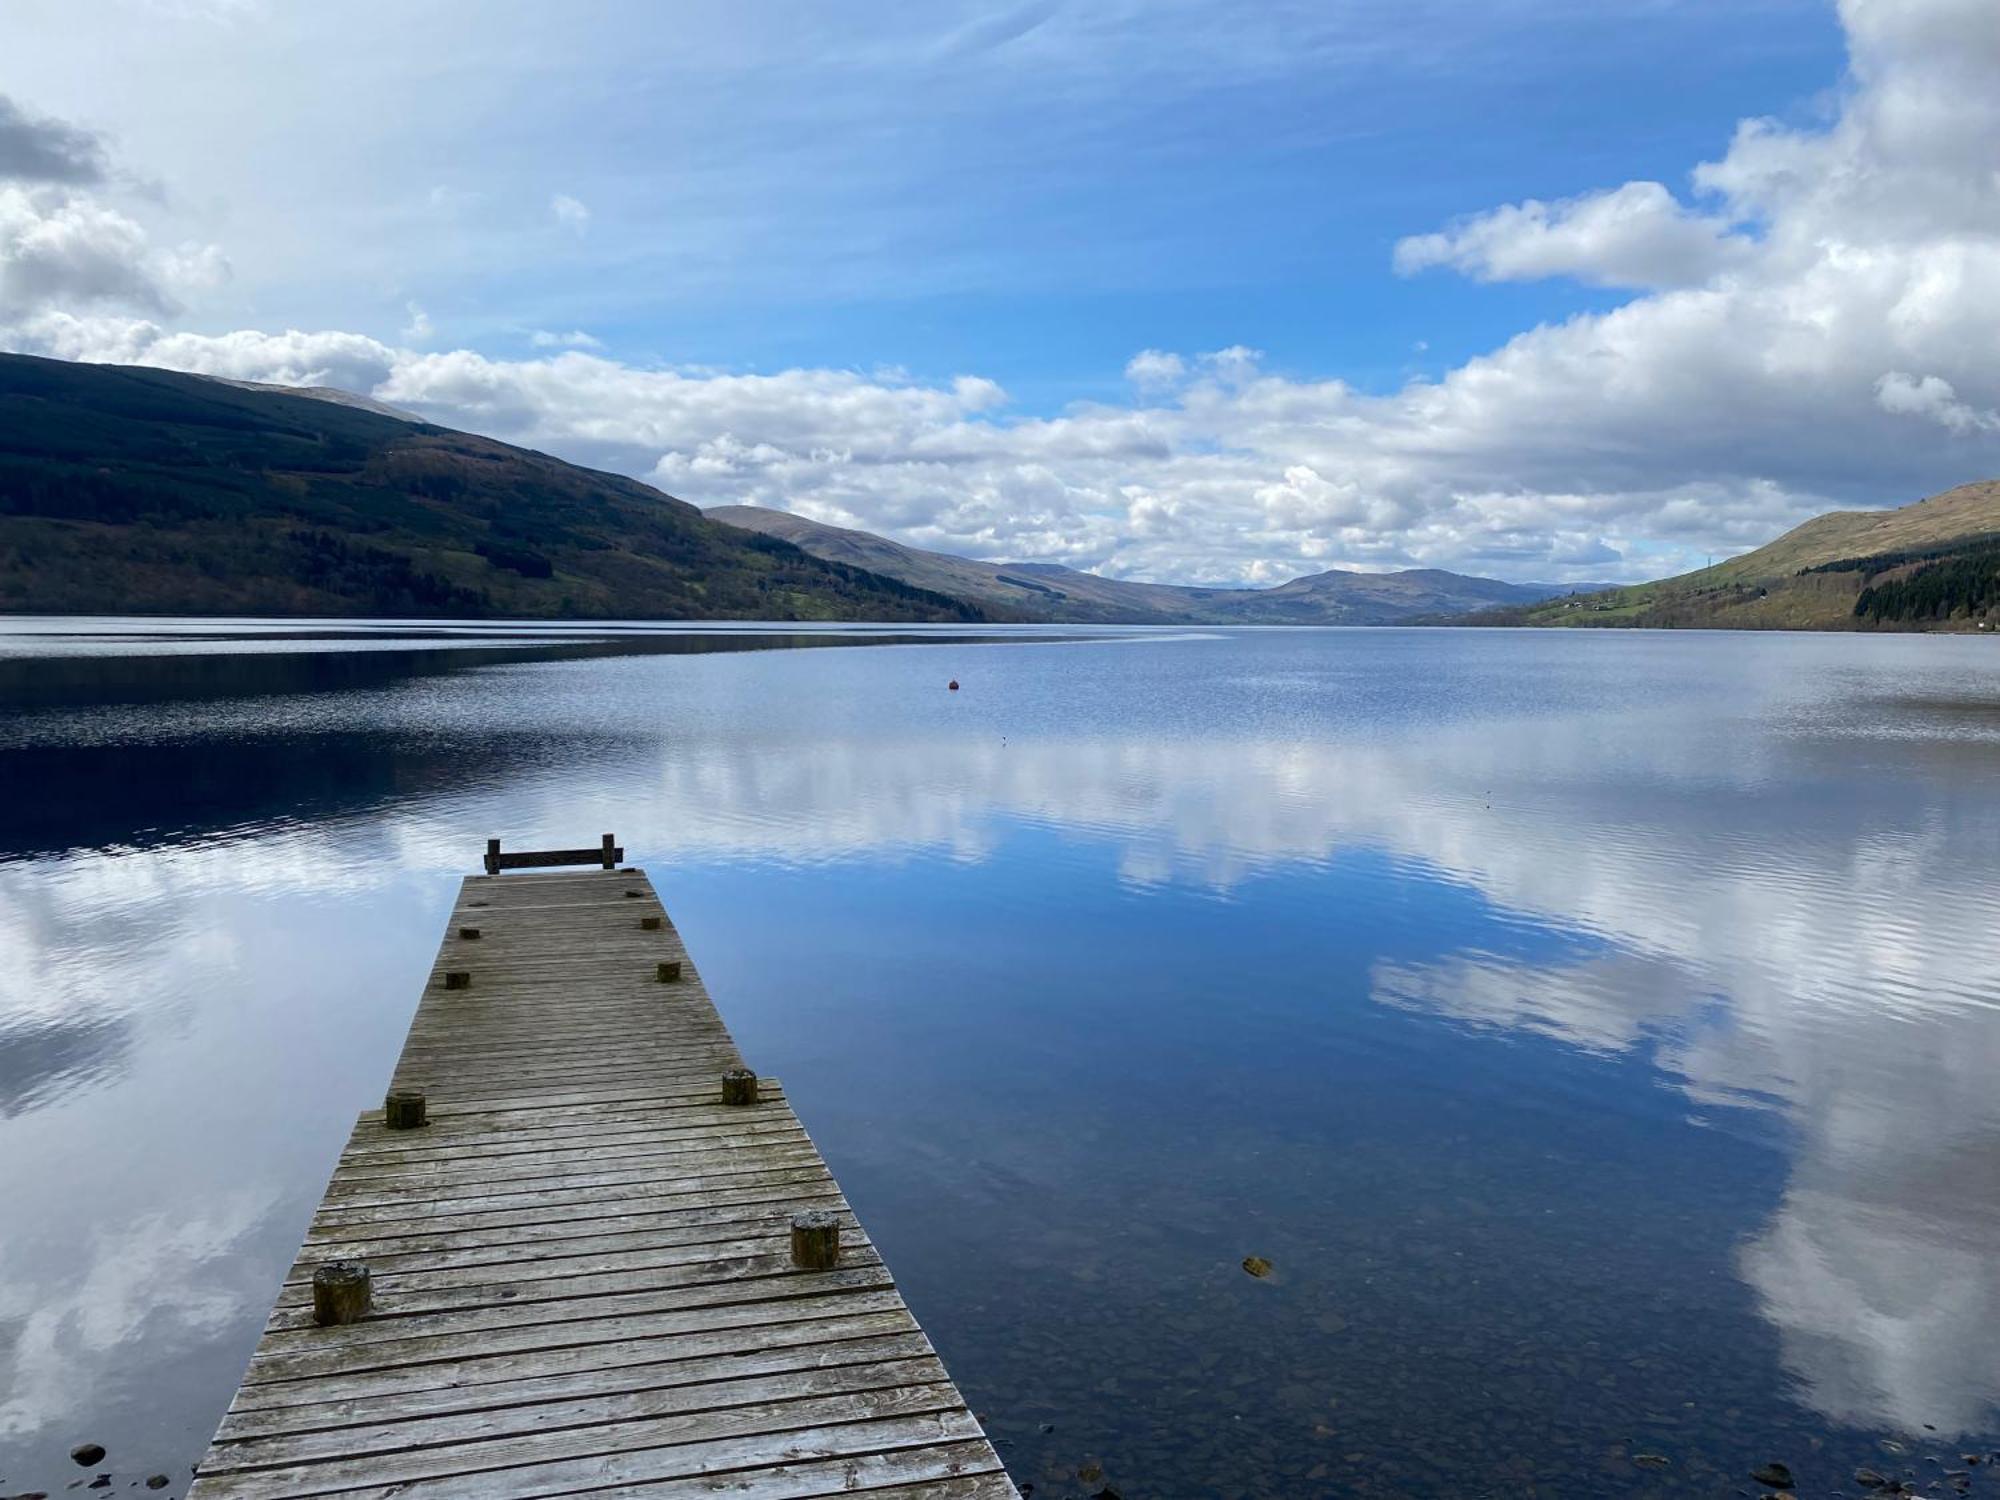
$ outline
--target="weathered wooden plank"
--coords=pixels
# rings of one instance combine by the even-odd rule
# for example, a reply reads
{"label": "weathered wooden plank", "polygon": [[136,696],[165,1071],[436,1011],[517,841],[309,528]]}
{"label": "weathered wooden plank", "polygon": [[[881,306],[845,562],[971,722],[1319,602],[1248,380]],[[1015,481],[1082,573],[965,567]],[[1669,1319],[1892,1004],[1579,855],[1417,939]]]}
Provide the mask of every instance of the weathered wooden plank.
{"label": "weathered wooden plank", "polygon": [[607,1394],[485,1408],[468,1413],[355,1424],[333,1429],[219,1441],[207,1464],[210,1472],[231,1472],[493,1440],[588,1428],[633,1419],[685,1415],[734,1407],[752,1407],[809,1397],[937,1384],[949,1378],[934,1355],[919,1355],[771,1371],[741,1370],[726,1378],[653,1386]]}
{"label": "weathered wooden plank", "polygon": [[[604,1158],[587,1153],[561,1161],[499,1166],[460,1174],[421,1172],[369,1175],[357,1180],[337,1177],[330,1185],[324,1204],[329,1208],[356,1208],[381,1204],[400,1206],[409,1201],[460,1204],[532,1194],[648,1184],[701,1183],[724,1176],[817,1164],[820,1159],[810,1141],[800,1137],[759,1137],[706,1150],[622,1153],[617,1170],[601,1170]],[[438,1196],[447,1186],[453,1195],[449,1200]]]}
{"label": "weathered wooden plank", "polygon": [[675,1333],[886,1309],[898,1304],[890,1275],[878,1264],[863,1264],[805,1277],[792,1276],[528,1305],[518,1309],[490,1309],[370,1319],[336,1329],[284,1328],[267,1331],[246,1372],[246,1383],[266,1383],[419,1364],[482,1354],[528,1352],[625,1338],[639,1332]]}
{"label": "weathered wooden plank", "polygon": [[[1015,1491],[775,1080],[760,1080],[756,1106],[724,1105],[720,1075],[742,1059],[643,871],[590,872],[465,880],[395,1072],[394,1086],[425,1093],[422,1127],[390,1130],[377,1110],[359,1117],[190,1499],[274,1500],[285,1495],[484,1497],[735,1495],[780,1500],[862,1492],[884,1500],[1007,1500]],[[312,1273],[335,1257],[369,1265],[373,1307],[359,1322],[324,1328],[312,1322]],[[824,1272],[796,1266],[790,1220],[804,1208],[830,1209],[844,1228],[840,1264]],[[678,980],[662,984],[653,971],[664,958],[680,963]]]}
{"label": "weathered wooden plank", "polygon": [[848,1208],[830,1179],[826,1184],[781,1190],[746,1201],[625,1214],[580,1221],[509,1225],[489,1229],[433,1233],[400,1232],[395,1225],[351,1238],[308,1239],[287,1281],[309,1281],[312,1268],[327,1259],[359,1258],[390,1272],[424,1266],[480,1265],[497,1259],[531,1261],[629,1246],[635,1242],[656,1245],[699,1243],[714,1235],[744,1234],[763,1222],[786,1226],[794,1205],[841,1212]]}
{"label": "weathered wooden plank", "polygon": [[[732,1421],[709,1418],[721,1431],[714,1438],[673,1442],[634,1451],[615,1451],[380,1485],[337,1481],[338,1492],[355,1500],[528,1500],[581,1493],[640,1494],[641,1486],[676,1480],[723,1479],[733,1471],[770,1469],[831,1460],[878,1460],[874,1470],[899,1478],[950,1478],[969,1471],[990,1471],[997,1462],[968,1412],[924,1407],[935,1387],[908,1394],[893,1393],[873,1403],[886,1414],[879,1419],[851,1418],[809,1431],[770,1425],[784,1418],[745,1415]],[[317,1472],[330,1466],[313,1466],[297,1476],[223,1475],[196,1484],[190,1500],[257,1500],[333,1493]],[[779,1491],[797,1495],[853,1493],[862,1467],[826,1464],[826,1476],[812,1479],[821,1488]],[[943,1448],[938,1457],[904,1462],[901,1475],[882,1460],[891,1452]],[[869,1398],[855,1398],[842,1407],[828,1400],[828,1410],[859,1410]],[[672,1418],[657,1424],[663,1432],[675,1432]],[[759,1493],[730,1486],[721,1493]]]}
{"label": "weathered wooden plank", "polygon": [[821,1166],[810,1170],[765,1173],[731,1187],[666,1194],[648,1191],[599,1195],[576,1201],[553,1202],[512,1210],[422,1216],[388,1210],[364,1210],[351,1214],[317,1216],[307,1232],[308,1242],[318,1243],[393,1232],[427,1235],[550,1225],[572,1225],[620,1219],[631,1215],[783,1201],[791,1194],[832,1187],[832,1179]]}
{"label": "weathered wooden plank", "polygon": [[630,1389],[662,1378],[710,1378],[716,1369],[734,1371],[765,1355],[787,1369],[840,1360],[848,1348],[876,1340],[924,1338],[904,1308],[666,1336],[648,1336],[560,1349],[527,1364],[507,1356],[460,1359],[426,1367],[429,1384],[420,1386],[396,1372],[372,1372],[331,1381],[308,1381],[242,1387],[224,1424],[245,1431],[309,1430],[353,1420],[383,1420],[486,1409],[558,1397]]}
{"label": "weathered wooden plank", "polygon": [[[519,1413],[532,1413],[542,1406],[762,1375],[777,1375],[930,1356],[934,1352],[922,1332],[911,1330],[905,1314],[893,1313],[780,1325],[723,1334],[693,1335],[678,1341],[647,1341],[648,1352],[679,1351],[675,1358],[605,1363],[600,1367],[439,1386],[425,1390],[278,1405],[232,1407],[215,1436],[218,1444],[265,1437],[335,1434],[356,1426],[389,1428],[441,1416],[483,1416],[500,1430]],[[594,1346],[593,1352],[618,1351],[615,1346]],[[726,1346],[726,1360],[716,1356]]]}
{"label": "weathered wooden plank", "polygon": [[[653,1412],[637,1401],[618,1420],[484,1437],[471,1436],[471,1424],[443,1420],[444,1435],[423,1446],[391,1448],[351,1457],[341,1451],[314,1456],[312,1462],[229,1471],[241,1500],[258,1500],[372,1484],[410,1484],[486,1472],[577,1461],[613,1464],[624,1454],[726,1439],[779,1434],[789,1441],[831,1425],[964,1410],[956,1390],[943,1380],[920,1383],[907,1377],[907,1367],[889,1367],[887,1386],[874,1386],[844,1370],[830,1379],[831,1389],[744,1404],[711,1405],[692,1411]],[[781,1443],[764,1444],[772,1459],[782,1455]],[[519,1482],[501,1475],[502,1485]]]}
{"label": "weathered wooden plank", "polygon": [[[506,1276],[503,1268],[489,1268],[482,1278],[455,1285],[376,1279],[373,1287],[374,1321],[416,1323],[419,1315],[503,1308],[516,1320],[530,1320],[543,1303],[568,1303],[618,1294],[635,1296],[727,1285],[743,1296],[754,1289],[741,1284],[797,1277],[788,1243],[759,1253],[705,1258],[667,1266],[625,1267],[566,1275]],[[290,1301],[283,1294],[266,1327],[313,1332],[311,1296]],[[870,1245],[850,1243],[858,1237],[851,1234],[843,1238],[842,1268],[880,1266],[879,1254]]]}
{"label": "weathered wooden plank", "polygon": [[[789,1212],[769,1217],[756,1234],[740,1238],[663,1244],[655,1235],[627,1241],[624,1246],[552,1257],[528,1258],[511,1249],[500,1258],[469,1265],[442,1264],[436,1254],[422,1256],[412,1269],[401,1271],[370,1260],[375,1293],[388,1307],[408,1309],[404,1294],[435,1295],[448,1288],[520,1287],[524,1284],[626,1272],[664,1272],[711,1263],[729,1263],[789,1253]],[[278,1307],[311,1306],[310,1275],[290,1276],[278,1295]],[[843,1245],[859,1246],[867,1241],[850,1215],[836,1215],[842,1221]]]}

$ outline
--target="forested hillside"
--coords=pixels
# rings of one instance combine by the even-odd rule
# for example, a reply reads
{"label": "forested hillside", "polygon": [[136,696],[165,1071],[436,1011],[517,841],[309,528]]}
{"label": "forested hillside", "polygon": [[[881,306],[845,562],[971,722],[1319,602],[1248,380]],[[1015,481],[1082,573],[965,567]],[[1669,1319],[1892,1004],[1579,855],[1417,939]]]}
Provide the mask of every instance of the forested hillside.
{"label": "forested hillside", "polygon": [[979,606],[809,555],[780,539],[757,536],[705,519],[698,509],[629,478],[580,468],[532,451],[337,401],[150,369],[76,364],[0,355],[0,609],[17,612],[429,616],[965,620],[985,618]]}

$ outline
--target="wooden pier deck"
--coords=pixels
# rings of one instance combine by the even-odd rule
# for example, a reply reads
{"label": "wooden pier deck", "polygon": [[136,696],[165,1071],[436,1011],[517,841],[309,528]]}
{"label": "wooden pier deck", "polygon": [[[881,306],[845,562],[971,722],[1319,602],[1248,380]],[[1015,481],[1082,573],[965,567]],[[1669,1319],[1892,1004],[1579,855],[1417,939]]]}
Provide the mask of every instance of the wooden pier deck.
{"label": "wooden pier deck", "polygon": [[[466,878],[391,1086],[425,1093],[426,1125],[393,1130],[380,1109],[359,1118],[234,1400],[198,1470],[189,1500],[250,1500],[323,1495],[498,1500],[561,1495],[797,1497],[862,1494],[878,1499],[1010,1500],[1018,1494],[774,1079],[758,1080],[756,1104],[724,1104],[722,1077],[742,1060],[644,873],[617,870]],[[365,1263],[373,1308],[354,1323],[316,1324],[314,1272],[328,1261]],[[795,1265],[793,1216],[827,1210],[842,1227],[838,1263],[820,1271]]]}

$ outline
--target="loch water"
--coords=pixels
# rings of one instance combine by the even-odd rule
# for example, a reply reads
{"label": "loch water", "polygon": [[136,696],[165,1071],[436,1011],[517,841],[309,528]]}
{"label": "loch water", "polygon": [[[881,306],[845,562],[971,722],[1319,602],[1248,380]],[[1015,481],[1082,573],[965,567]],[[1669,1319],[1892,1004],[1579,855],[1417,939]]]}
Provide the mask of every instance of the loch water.
{"label": "loch water", "polygon": [[[1858,1468],[1937,1492],[2000,1490],[2000,1037],[2000,644],[1969,637],[1437,630],[1130,631],[498,626],[18,619],[0,622],[0,1495],[165,1472],[178,1495],[238,1377],[355,1114],[379,1100],[455,891],[491,834],[517,846],[589,844],[609,829],[651,874],[746,1056],[786,1090],[1018,1482],[1053,1498],[1763,1494],[1751,1470],[1782,1461],[1806,1494],[1859,1493]],[[109,1450],[88,1472],[68,1457],[84,1441]]]}

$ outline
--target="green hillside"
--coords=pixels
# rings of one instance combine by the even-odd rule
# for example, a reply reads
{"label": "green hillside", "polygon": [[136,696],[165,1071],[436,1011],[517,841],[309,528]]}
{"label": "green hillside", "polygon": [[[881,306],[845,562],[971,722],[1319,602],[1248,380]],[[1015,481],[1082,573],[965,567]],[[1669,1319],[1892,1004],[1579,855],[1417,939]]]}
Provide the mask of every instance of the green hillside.
{"label": "green hillside", "polygon": [[359,403],[154,370],[0,355],[0,610],[12,612],[978,621],[981,607],[808,554],[780,539],[746,534],[644,484]]}
{"label": "green hillside", "polygon": [[1576,627],[1836,629],[1979,629],[2000,600],[2000,481],[1966,485],[1897,509],[1871,512],[1834,512],[1812,519],[1763,547],[1712,567],[1648,584],[1551,599],[1529,607],[1469,616],[1467,623]]}

